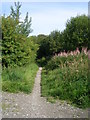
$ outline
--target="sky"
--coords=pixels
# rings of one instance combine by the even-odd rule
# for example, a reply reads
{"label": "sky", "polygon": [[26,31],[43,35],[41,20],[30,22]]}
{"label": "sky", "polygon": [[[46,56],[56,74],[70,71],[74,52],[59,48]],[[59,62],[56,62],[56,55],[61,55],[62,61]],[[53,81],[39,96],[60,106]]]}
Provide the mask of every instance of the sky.
{"label": "sky", "polygon": [[[62,31],[66,28],[65,27],[67,20],[68,20],[72,17],[77,17],[75,16],[84,14],[88,15],[88,2],[22,2],[21,13],[20,19],[23,20],[24,20],[26,13],[27,11],[29,14],[29,15],[32,19],[32,23],[31,27],[33,30],[33,32],[29,35],[34,35],[43,34],[47,35],[51,33],[51,32],[55,30]],[[9,15],[10,11],[10,7],[11,5],[14,6],[14,3],[10,2],[2,2],[2,14],[6,13],[5,14],[6,16]]]}

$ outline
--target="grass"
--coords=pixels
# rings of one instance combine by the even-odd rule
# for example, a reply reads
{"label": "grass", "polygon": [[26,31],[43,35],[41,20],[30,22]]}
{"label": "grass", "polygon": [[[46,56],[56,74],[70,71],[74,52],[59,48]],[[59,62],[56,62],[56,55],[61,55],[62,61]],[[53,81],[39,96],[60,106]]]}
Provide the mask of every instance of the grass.
{"label": "grass", "polygon": [[11,67],[3,69],[2,72],[2,90],[5,91],[15,93],[19,92],[30,93],[32,90],[34,84],[34,80],[38,69],[38,66],[34,63],[31,64],[27,66],[21,67],[15,67],[11,68]]}
{"label": "grass", "polygon": [[56,103],[56,100],[52,97],[47,97],[47,101],[51,103]]}
{"label": "grass", "polygon": [[[88,70],[88,60],[86,55],[81,54],[75,57],[69,58],[71,57],[63,58],[63,59],[59,57],[58,60],[59,62],[60,60],[60,64],[57,63],[57,60],[54,62],[53,61],[52,67],[53,69],[49,68],[51,64],[52,60],[50,62],[49,60],[49,65],[46,66],[46,70],[45,67],[42,72],[42,80],[41,84],[42,88],[42,96],[44,96],[58,98],[61,100],[65,100],[69,101],[74,105],[81,108],[87,108],[89,105],[89,99],[88,94],[89,96],[88,81],[88,76],[87,78]],[[57,64],[59,64],[56,67],[54,66]],[[54,64],[55,62],[55,65]]]}

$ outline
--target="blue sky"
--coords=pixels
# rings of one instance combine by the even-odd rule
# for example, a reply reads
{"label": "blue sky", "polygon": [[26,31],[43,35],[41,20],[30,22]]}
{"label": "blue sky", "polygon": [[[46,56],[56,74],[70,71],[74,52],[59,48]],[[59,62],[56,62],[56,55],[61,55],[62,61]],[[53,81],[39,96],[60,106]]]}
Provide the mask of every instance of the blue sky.
{"label": "blue sky", "polygon": [[[50,34],[51,31],[56,30],[63,31],[65,29],[65,25],[68,19],[71,19],[69,18],[74,17],[78,15],[84,14],[88,15],[88,2],[22,2],[21,13],[21,18],[19,19],[23,20],[25,18],[26,12],[29,12],[29,16],[32,17],[32,26],[31,26],[33,30],[34,31],[30,34],[32,35],[45,34],[47,34],[45,35]],[[3,2],[2,5],[2,15],[4,12],[7,16],[10,12],[10,6],[15,4],[11,2]]]}

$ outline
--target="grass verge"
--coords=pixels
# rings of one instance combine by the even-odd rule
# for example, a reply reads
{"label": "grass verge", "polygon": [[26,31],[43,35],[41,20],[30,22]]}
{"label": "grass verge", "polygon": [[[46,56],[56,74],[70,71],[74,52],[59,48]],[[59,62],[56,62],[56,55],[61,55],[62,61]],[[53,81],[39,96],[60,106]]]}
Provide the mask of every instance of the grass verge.
{"label": "grass verge", "polygon": [[[42,74],[42,80],[41,84],[42,88],[42,96],[44,96],[58,98],[61,100],[65,100],[69,101],[74,105],[81,108],[87,108],[89,106],[89,98],[88,79],[88,60],[86,55],[80,55],[75,57],[71,56],[72,57],[70,60],[70,57],[62,58],[64,59],[58,58],[58,59],[60,62],[57,61],[57,57],[56,59],[54,58],[55,63],[54,61],[52,65],[52,67],[55,69],[52,69],[47,66],[45,67],[48,69],[43,69]],[[49,65],[51,66],[52,59],[50,62],[49,60]],[[58,67],[55,67],[56,64],[58,64]]]}
{"label": "grass verge", "polygon": [[20,92],[30,93],[32,90],[34,83],[35,78],[38,68],[38,66],[34,63],[31,64],[27,66],[21,67],[15,67],[11,68],[11,67],[3,69],[2,72],[2,90],[4,91],[16,93],[22,91]]}

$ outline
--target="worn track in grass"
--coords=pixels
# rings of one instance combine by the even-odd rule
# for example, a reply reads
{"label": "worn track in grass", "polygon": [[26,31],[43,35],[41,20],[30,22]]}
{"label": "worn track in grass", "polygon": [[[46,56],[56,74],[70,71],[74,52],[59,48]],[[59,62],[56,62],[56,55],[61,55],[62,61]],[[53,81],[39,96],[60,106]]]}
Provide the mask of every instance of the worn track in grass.
{"label": "worn track in grass", "polygon": [[28,94],[20,93],[14,94],[12,93],[2,92],[2,117],[5,118],[88,118],[88,112],[87,110],[83,110],[78,108],[76,108],[70,105],[65,102],[63,103],[59,101],[58,101],[55,103],[53,103],[47,102],[46,98],[42,97],[41,96],[41,87],[40,89],[41,74],[42,68],[39,68],[39,69],[36,76],[35,81],[34,87],[32,93],[27,95]]}

